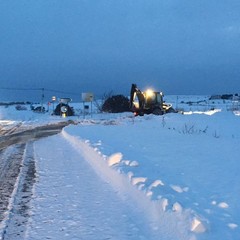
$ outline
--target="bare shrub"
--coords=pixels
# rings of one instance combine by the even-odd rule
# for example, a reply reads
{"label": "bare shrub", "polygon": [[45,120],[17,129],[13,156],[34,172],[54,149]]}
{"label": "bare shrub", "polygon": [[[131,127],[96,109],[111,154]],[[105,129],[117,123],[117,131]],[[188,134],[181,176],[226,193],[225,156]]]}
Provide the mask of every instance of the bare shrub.
{"label": "bare shrub", "polygon": [[208,126],[207,126],[203,129],[196,129],[195,125],[194,124],[192,125],[188,125],[185,123],[181,133],[186,134],[195,134],[206,133],[208,128]]}
{"label": "bare shrub", "polygon": [[109,91],[111,92],[105,92],[100,99],[101,100],[96,100],[95,99],[94,104],[96,108],[99,112],[103,112],[103,105],[107,99],[111,97],[113,93],[113,91]]}
{"label": "bare shrub", "polygon": [[110,97],[103,103],[102,107],[102,111],[112,113],[117,113],[130,111],[129,104],[129,99],[126,97],[122,95],[115,95]]}

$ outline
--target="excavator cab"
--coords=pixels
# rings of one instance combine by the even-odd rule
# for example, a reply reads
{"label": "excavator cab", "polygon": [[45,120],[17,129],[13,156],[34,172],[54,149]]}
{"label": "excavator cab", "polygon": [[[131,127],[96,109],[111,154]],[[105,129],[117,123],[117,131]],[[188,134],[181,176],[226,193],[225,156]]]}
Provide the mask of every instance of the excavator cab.
{"label": "excavator cab", "polygon": [[167,112],[170,107],[171,109],[171,105],[169,104],[164,103],[163,98],[163,93],[161,92],[155,92],[151,90],[146,90],[148,91],[143,92],[138,89],[136,84],[132,84],[130,96],[130,108],[134,113],[137,117],[137,115],[143,116],[145,114],[150,114],[161,115]]}
{"label": "excavator cab", "polygon": [[155,92],[149,89],[150,90],[148,90],[145,92],[143,92],[145,99],[145,105],[151,107],[151,106],[156,104],[159,105],[157,104],[162,104],[163,100],[163,97],[161,92]]}

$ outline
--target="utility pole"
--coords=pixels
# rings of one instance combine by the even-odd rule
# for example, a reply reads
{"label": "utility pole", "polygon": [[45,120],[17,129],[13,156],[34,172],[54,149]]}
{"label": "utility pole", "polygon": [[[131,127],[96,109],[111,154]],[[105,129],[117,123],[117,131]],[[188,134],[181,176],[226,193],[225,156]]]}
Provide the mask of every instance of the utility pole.
{"label": "utility pole", "polygon": [[44,94],[44,88],[40,89],[42,90],[41,103],[41,112],[43,112],[43,108]]}

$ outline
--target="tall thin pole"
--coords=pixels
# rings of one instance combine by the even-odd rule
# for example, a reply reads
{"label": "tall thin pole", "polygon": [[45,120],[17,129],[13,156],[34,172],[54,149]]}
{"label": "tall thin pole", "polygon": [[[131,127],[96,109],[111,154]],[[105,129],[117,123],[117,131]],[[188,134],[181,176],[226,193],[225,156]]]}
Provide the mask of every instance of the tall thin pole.
{"label": "tall thin pole", "polygon": [[42,90],[41,103],[41,112],[43,112],[43,108],[44,94],[44,88],[40,89]]}

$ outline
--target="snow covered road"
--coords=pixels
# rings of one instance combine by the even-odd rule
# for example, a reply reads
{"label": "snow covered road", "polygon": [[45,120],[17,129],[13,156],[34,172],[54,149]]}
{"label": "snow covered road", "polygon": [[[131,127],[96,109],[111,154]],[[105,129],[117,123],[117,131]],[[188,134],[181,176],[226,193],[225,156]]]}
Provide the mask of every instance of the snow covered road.
{"label": "snow covered road", "polygon": [[[178,227],[174,230],[172,227],[168,228],[162,221],[171,219],[161,219],[162,227],[158,228],[155,224],[152,217],[146,215],[150,209],[141,209],[140,205],[146,205],[146,203],[141,203],[141,195],[137,202],[131,195],[134,190],[132,186],[123,180],[119,185],[115,185],[115,189],[108,181],[112,177],[111,174],[117,174],[109,168],[109,172],[105,172],[102,176],[103,170],[96,173],[89,163],[87,157],[92,161],[98,160],[98,154],[91,149],[84,143],[77,149],[73,146],[61,134],[40,140],[34,143],[35,158],[37,163],[37,182],[35,186],[34,195],[31,204],[31,213],[24,239],[85,239],[89,240],[94,239],[156,239],[190,239],[188,235],[181,226],[181,232],[178,232]],[[45,146],[49,146],[47,152]],[[82,150],[83,154],[79,154]]]}
{"label": "snow covered road", "polygon": [[11,145],[19,143],[24,143],[32,139],[39,139],[39,138],[48,136],[56,134],[60,132],[62,128],[74,122],[70,121],[63,121],[56,123],[33,126],[28,125],[28,126],[21,127],[21,123],[14,125],[8,130],[2,130],[0,127],[0,150],[5,148]]}

